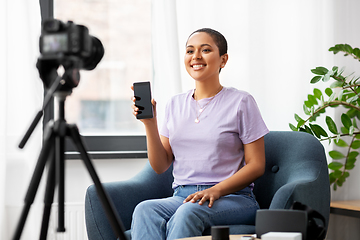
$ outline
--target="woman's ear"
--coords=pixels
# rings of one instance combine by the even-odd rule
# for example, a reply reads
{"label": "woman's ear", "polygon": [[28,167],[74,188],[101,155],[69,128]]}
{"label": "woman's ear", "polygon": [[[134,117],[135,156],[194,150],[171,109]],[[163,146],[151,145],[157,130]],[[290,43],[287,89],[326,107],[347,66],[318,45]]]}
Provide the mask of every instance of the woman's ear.
{"label": "woman's ear", "polygon": [[226,53],[221,56],[222,61],[221,64],[221,68],[225,67],[226,64],[228,60],[228,54]]}

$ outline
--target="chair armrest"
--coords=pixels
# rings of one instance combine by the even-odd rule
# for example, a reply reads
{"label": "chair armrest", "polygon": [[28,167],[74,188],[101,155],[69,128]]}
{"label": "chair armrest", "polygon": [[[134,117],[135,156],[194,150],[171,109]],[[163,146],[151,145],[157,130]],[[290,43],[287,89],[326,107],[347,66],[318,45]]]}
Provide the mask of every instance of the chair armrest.
{"label": "chair armrest", "polygon": [[[172,168],[168,169],[165,173],[159,175],[153,171],[149,163],[148,163],[141,172],[129,180],[116,182],[103,183],[103,186],[111,199],[117,212],[121,219],[126,230],[130,229],[133,211],[137,204],[146,199],[162,198],[171,196],[173,192],[171,186],[173,181],[172,172]],[[103,210],[94,185],[91,185],[86,192],[85,206],[86,224],[88,232],[89,239],[115,239],[111,227]]]}
{"label": "chair armrest", "polygon": [[278,190],[275,194],[271,203],[269,209],[289,209],[295,200],[307,205],[316,210],[324,216],[326,220],[326,225],[328,224],[330,212],[330,188],[328,176],[327,174],[320,174],[317,179],[301,179],[287,183],[280,188]]}

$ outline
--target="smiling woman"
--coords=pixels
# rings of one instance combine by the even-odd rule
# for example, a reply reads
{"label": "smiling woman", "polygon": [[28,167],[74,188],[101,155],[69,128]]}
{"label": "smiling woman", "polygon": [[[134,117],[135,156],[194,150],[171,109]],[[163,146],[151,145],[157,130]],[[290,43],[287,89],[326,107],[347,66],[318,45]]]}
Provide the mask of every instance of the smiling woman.
{"label": "smiling woman", "polygon": [[[186,70],[195,82],[195,89],[176,95],[170,99],[166,107],[164,123],[158,131],[157,117],[142,120],[146,130],[148,156],[150,164],[156,173],[160,174],[164,172],[172,165],[174,180],[173,185],[174,193],[173,197],[164,199],[146,200],[137,205],[133,213],[132,232],[132,239],[165,239],[170,240],[192,236],[201,236],[204,229],[214,225],[243,224],[253,224],[255,220],[255,213],[259,207],[252,193],[253,182],[263,174],[265,166],[264,135],[269,132],[264,122],[253,98],[250,94],[230,87],[224,87],[220,84],[219,69],[225,67],[228,57],[226,49],[220,53],[226,45],[226,41],[222,34],[212,29],[200,29],[191,34],[187,41],[184,60]],[[134,116],[140,110],[133,104]],[[156,101],[153,102],[154,111],[156,111]],[[216,40],[223,38],[222,43]],[[225,145],[223,139],[227,140]]]}

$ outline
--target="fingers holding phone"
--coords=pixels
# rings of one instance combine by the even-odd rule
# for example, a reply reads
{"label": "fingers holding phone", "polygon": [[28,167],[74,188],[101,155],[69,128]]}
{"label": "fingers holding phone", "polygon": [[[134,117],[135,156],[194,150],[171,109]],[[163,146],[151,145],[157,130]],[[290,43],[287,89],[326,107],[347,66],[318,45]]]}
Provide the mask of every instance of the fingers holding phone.
{"label": "fingers holding phone", "polygon": [[135,82],[131,88],[132,88],[134,92],[134,96],[132,99],[134,103],[133,107],[132,105],[133,110],[133,114],[135,115],[137,119],[150,119],[154,117],[156,102],[152,99],[151,95],[151,91],[150,82]]}

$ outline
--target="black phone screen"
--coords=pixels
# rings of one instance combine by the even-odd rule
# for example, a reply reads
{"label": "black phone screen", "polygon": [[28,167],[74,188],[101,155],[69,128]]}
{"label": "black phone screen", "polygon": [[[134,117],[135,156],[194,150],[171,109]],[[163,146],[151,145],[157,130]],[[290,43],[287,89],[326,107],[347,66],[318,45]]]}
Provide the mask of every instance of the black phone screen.
{"label": "black phone screen", "polygon": [[139,109],[137,116],[136,115],[137,119],[141,119],[152,118],[153,116],[153,107],[151,101],[151,93],[150,82],[137,82],[133,84],[134,88],[134,95],[136,99],[135,104]]}

